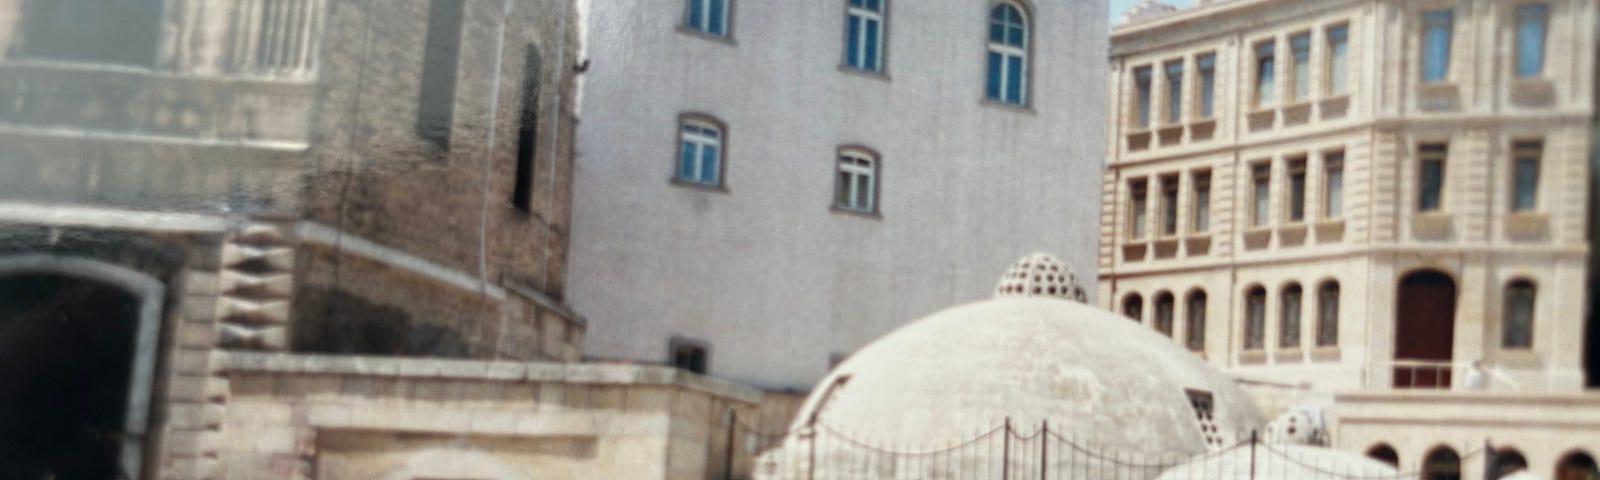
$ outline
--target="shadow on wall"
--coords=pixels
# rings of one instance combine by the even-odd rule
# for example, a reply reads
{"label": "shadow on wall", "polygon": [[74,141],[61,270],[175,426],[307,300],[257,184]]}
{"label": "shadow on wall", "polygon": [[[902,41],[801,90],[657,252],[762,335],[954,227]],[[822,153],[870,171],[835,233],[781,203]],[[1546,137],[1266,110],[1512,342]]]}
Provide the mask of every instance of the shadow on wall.
{"label": "shadow on wall", "polygon": [[443,326],[414,322],[405,311],[397,307],[378,304],[345,291],[328,288],[306,288],[297,293],[298,308],[294,326],[293,351],[308,353],[451,357],[469,357],[471,352],[467,343],[458,333]]}

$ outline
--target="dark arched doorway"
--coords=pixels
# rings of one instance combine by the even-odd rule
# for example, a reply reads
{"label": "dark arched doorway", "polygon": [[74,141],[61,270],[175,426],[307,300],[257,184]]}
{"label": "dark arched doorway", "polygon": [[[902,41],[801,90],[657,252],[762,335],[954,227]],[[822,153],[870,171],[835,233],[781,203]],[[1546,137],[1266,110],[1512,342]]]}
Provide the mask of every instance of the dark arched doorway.
{"label": "dark arched doorway", "polygon": [[1600,468],[1593,457],[1582,451],[1573,451],[1564,456],[1557,464],[1556,474],[1553,480],[1592,480],[1600,477]]}
{"label": "dark arched doorway", "polygon": [[0,478],[84,478],[103,479],[138,478],[139,472],[124,471],[138,460],[122,458],[130,453],[128,445],[138,445],[137,432],[128,432],[130,396],[143,317],[143,299],[134,293],[100,282],[54,273],[29,272],[0,275]]}
{"label": "dark arched doorway", "polygon": [[1452,359],[1454,321],[1457,293],[1455,282],[1446,274],[1432,270],[1422,270],[1408,274],[1401,279],[1397,290],[1395,357],[1397,365],[1394,370],[1394,386],[1402,388],[1449,388],[1451,381],[1450,363]]}
{"label": "dark arched doorway", "polygon": [[1444,446],[1440,446],[1434,449],[1427,454],[1422,466],[1421,475],[1422,480],[1461,480],[1461,458],[1454,450]]}
{"label": "dark arched doorway", "polygon": [[1369,458],[1385,463],[1395,468],[1399,469],[1399,456],[1395,449],[1386,443],[1381,443],[1373,446],[1367,450],[1365,455]]}

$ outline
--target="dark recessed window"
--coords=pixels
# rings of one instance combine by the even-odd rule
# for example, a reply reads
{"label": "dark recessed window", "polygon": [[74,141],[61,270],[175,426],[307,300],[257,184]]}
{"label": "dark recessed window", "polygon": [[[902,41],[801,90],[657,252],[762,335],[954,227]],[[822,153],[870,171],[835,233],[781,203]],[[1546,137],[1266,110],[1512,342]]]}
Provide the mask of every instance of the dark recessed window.
{"label": "dark recessed window", "polygon": [[672,365],[680,369],[703,374],[708,372],[708,350],[702,343],[687,341],[672,341],[671,350],[671,357]]}
{"label": "dark recessed window", "polygon": [[536,45],[529,45],[526,49],[523,79],[521,108],[519,118],[514,186],[511,200],[514,206],[523,211],[531,210],[537,141],[539,109],[540,57]]}
{"label": "dark recessed window", "polygon": [[443,150],[448,150],[452,123],[463,16],[464,0],[431,0],[425,41],[416,124],[416,135]]}
{"label": "dark recessed window", "polygon": [[164,15],[163,0],[41,0],[23,2],[18,55],[22,57],[53,60],[147,66],[154,65]]}

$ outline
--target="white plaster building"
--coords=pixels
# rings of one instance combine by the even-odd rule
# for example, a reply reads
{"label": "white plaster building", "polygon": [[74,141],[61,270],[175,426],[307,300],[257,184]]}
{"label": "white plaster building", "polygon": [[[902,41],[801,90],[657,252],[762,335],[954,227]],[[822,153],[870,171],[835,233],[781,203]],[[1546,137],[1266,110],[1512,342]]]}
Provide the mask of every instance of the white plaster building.
{"label": "white plaster building", "polygon": [[1592,466],[1597,428],[1591,421],[1596,396],[1583,393],[1586,309],[1590,180],[1597,13],[1595,2],[1570,0],[1338,1],[1238,0],[1211,3],[1119,26],[1112,31],[1107,171],[1104,175],[1098,301],[1172,337],[1213,364],[1255,385],[1278,384],[1331,393],[1331,444],[1343,449],[1395,458],[1402,472],[1459,463],[1489,439],[1529,452],[1525,464],[1542,477],[1569,461]]}
{"label": "white plaster building", "polygon": [[[1089,273],[1093,260],[1096,174],[1101,166],[1103,135],[1104,76],[1098,70],[1106,48],[1106,2],[1069,0],[916,2],[888,0],[785,1],[715,0],[651,1],[591,0],[585,9],[587,58],[576,161],[569,300],[592,321],[587,350],[594,357],[683,364],[768,389],[806,390],[839,358],[911,318],[989,294],[994,268],[1038,247],[1060,252],[1075,271]],[[668,345],[689,345],[675,354]]]}

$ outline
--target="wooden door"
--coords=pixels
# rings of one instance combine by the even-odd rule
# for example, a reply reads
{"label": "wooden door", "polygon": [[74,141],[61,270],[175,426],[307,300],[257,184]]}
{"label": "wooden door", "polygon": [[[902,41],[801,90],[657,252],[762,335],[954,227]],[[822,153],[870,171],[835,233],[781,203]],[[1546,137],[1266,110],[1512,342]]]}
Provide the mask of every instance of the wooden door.
{"label": "wooden door", "polygon": [[[1448,276],[1438,271],[1426,270],[1409,274],[1401,279],[1397,294],[1395,360],[1400,361],[1416,361],[1447,364],[1452,360],[1454,320],[1457,295],[1455,282]],[[1395,366],[1394,386],[1406,388],[1449,388],[1451,376],[1450,368],[1402,366]]]}

